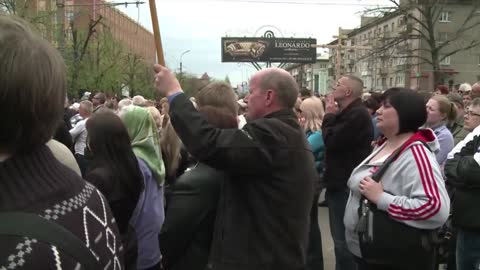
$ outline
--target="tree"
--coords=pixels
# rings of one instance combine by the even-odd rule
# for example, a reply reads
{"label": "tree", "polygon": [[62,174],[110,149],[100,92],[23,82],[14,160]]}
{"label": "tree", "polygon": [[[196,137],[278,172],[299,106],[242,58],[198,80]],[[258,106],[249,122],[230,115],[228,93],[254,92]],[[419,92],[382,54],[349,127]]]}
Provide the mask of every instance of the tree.
{"label": "tree", "polygon": [[[480,30],[480,1],[476,0],[388,0],[393,5],[386,7],[380,7],[366,10],[365,14],[371,14],[387,16],[395,16],[402,17],[405,26],[403,31],[398,35],[385,37],[381,43],[376,45],[374,49],[362,58],[377,56],[388,57],[399,59],[416,61],[417,65],[427,65],[433,72],[433,81],[435,85],[442,83],[443,72],[441,71],[440,63],[446,59],[460,52],[470,50],[480,46],[480,36],[477,34]],[[444,19],[448,11],[448,6],[453,4],[465,6],[467,11],[463,18],[455,18],[460,20],[455,28],[447,35],[438,31],[440,19]],[[419,41],[417,46],[410,46],[413,40]]]}

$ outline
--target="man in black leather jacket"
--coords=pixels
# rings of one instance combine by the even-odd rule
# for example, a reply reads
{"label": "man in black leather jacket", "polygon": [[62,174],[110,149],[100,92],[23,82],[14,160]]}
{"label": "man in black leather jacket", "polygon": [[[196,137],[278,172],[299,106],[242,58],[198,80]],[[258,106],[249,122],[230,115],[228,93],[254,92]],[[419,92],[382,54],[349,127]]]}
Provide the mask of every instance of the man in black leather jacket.
{"label": "man in black leather jacket", "polygon": [[467,126],[477,122],[477,127],[462,141],[455,147],[449,155],[445,165],[445,173],[447,180],[447,184],[454,189],[453,195],[452,214],[452,223],[458,229],[457,236],[457,248],[456,252],[457,266],[457,270],[476,269],[480,266],[480,217],[478,207],[480,203],[480,132],[480,105],[480,99],[475,99],[466,114],[466,120]]}
{"label": "man in black leather jacket", "polygon": [[232,178],[223,182],[208,269],[257,270],[255,269],[295,270],[305,269],[306,253],[309,225],[309,215],[313,197],[313,184],[316,174],[312,153],[293,111],[293,107],[298,95],[298,85],[288,72],[280,69],[266,69],[255,74],[250,81],[250,94],[246,99],[248,103],[248,123],[241,129],[217,129],[208,124],[194,108],[171,72],[162,66],[156,65],[155,69],[157,73],[155,83],[158,90],[169,98],[171,121],[177,133],[191,154],[208,165],[227,172]]}

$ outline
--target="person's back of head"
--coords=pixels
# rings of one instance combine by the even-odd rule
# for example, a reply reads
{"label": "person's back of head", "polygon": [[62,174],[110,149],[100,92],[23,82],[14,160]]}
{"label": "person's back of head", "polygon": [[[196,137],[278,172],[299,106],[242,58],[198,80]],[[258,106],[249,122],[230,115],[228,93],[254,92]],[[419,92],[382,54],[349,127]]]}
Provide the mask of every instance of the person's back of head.
{"label": "person's back of head", "polygon": [[303,100],[312,96],[312,91],[310,90],[306,87],[302,87],[300,90],[300,98]]}
{"label": "person's back of head", "polygon": [[153,118],[155,122],[157,130],[160,131],[162,127],[162,117],[160,113],[157,108],[156,108],[152,106],[149,106],[145,108],[148,110],[150,114]]}
{"label": "person's back of head", "polygon": [[379,108],[380,107],[380,103],[374,98],[370,96],[368,99],[363,102],[365,106],[366,106],[369,111],[370,114],[373,115],[374,115]]}
{"label": "person's back of head", "polygon": [[277,68],[270,68],[259,71],[255,74],[250,81],[250,92],[246,99],[248,104],[247,118],[252,120],[261,118],[271,113],[285,109],[293,109],[298,96],[299,91],[298,86],[294,78],[287,71]]}
{"label": "person's back of head", "polygon": [[3,117],[0,132],[0,152],[8,152],[12,154],[16,152],[27,152],[33,150],[36,146],[43,145],[51,138],[63,116],[63,107],[65,99],[67,82],[66,75],[66,67],[62,56],[48,42],[32,31],[25,21],[11,16],[0,16],[0,56],[2,69],[0,79],[0,113]]}
{"label": "person's back of head", "polygon": [[133,105],[143,107],[145,104],[145,100],[143,96],[137,95],[132,98],[132,103]]}
{"label": "person's back of head", "polygon": [[237,115],[238,111],[238,106],[237,99],[235,93],[229,84],[222,82],[214,82],[209,84],[203,88],[196,94],[195,101],[199,109],[201,107],[209,106],[226,109],[234,115]]}
{"label": "person's back of head", "polygon": [[80,102],[79,112],[80,116],[85,119],[91,116],[91,115],[93,111],[93,103],[87,100]]}
{"label": "person's back of head", "polygon": [[[89,136],[89,142],[88,146],[93,154],[92,166],[94,170],[96,165],[108,170],[112,177],[121,184],[121,189],[124,194],[129,193],[136,203],[143,187],[143,182],[142,177],[137,160],[133,152],[128,132],[123,122],[116,114],[109,110],[105,110],[95,114],[86,122],[86,126]],[[104,185],[113,192],[113,186],[115,183],[111,182]],[[112,194],[104,194],[108,196]]]}
{"label": "person's back of head", "polygon": [[128,98],[123,98],[125,99],[120,100],[118,104],[118,112],[120,112],[123,108],[127,106],[132,105],[132,101]]}
{"label": "person's back of head", "polygon": [[323,104],[321,99],[316,97],[311,97],[306,99],[302,102],[300,106],[301,114],[304,119],[304,129],[314,132],[320,130],[321,130],[322,120],[323,122],[324,111]]}

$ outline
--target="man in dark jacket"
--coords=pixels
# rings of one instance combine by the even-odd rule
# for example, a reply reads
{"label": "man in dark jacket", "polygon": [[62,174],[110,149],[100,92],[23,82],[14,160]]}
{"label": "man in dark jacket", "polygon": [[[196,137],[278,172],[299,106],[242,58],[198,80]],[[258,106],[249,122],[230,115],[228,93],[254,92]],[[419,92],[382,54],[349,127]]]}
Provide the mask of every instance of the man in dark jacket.
{"label": "man in dark jacket", "polygon": [[478,269],[480,262],[480,217],[478,213],[478,206],[480,203],[480,118],[480,99],[473,100],[471,105],[465,115],[465,123],[467,128],[472,127],[476,125],[475,129],[449,153],[448,158],[445,164],[445,173],[447,180],[447,184],[454,189],[452,209],[452,224],[458,229],[457,234],[456,257],[458,270],[471,269]]}
{"label": "man in dark jacket", "polygon": [[363,91],[363,84],[362,80],[354,76],[347,75],[340,78],[334,87],[332,94],[328,97],[326,107],[326,113],[323,120],[322,127],[323,136],[326,148],[326,166],[324,175],[324,179],[326,187],[326,199],[329,209],[330,227],[334,245],[336,261],[336,270],[347,270],[356,269],[356,264],[353,257],[348,250],[345,241],[345,229],[343,221],[346,205],[349,194],[347,182],[353,169],[363,161],[371,152],[371,144],[373,140],[373,128],[370,116],[366,108],[362,103],[361,98]]}
{"label": "man in dark jacket", "polygon": [[170,117],[175,130],[191,154],[212,167],[226,171],[231,179],[223,183],[221,193],[208,269],[237,270],[254,270],[258,269],[293,270],[305,269],[306,253],[309,225],[309,215],[313,197],[313,184],[316,174],[312,153],[293,111],[298,92],[298,87],[294,79],[286,71],[279,69],[269,69],[263,70],[254,75],[250,82],[250,92],[247,98],[249,122],[241,129],[217,129],[208,124],[194,108],[182,91],[178,82],[172,73],[164,67],[157,65],[155,67],[157,73],[155,83],[160,92],[168,97],[170,104]]}

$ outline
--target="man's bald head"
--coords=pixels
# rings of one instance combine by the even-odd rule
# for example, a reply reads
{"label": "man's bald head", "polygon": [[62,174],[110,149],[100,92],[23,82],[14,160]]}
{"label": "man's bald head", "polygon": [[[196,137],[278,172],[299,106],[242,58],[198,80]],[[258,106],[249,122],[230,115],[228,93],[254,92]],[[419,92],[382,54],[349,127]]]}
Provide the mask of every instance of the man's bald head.
{"label": "man's bald head", "polygon": [[472,99],[479,98],[480,96],[480,81],[476,83],[472,86],[471,94],[470,92],[470,94]]}
{"label": "man's bald head", "polygon": [[286,71],[282,69],[278,68],[269,68],[260,71],[256,73],[252,79],[256,81],[261,89],[261,90],[265,91],[271,89],[275,91],[278,97],[278,101],[281,106],[288,108],[293,108],[297,99],[299,91],[298,85],[293,77]]}

